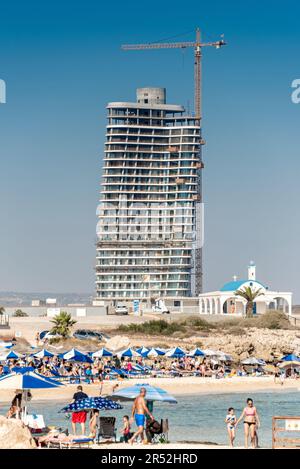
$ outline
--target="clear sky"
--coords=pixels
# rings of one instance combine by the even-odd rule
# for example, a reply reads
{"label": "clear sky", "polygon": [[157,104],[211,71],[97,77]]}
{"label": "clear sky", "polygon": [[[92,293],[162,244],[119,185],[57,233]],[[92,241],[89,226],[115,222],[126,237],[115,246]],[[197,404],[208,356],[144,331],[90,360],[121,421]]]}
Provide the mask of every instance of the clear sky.
{"label": "clear sky", "polygon": [[200,26],[205,40],[217,39],[223,32],[229,45],[221,50],[206,50],[203,62],[203,128],[207,145],[204,151],[204,190],[206,209],[204,263],[205,289],[217,289],[235,274],[244,278],[249,259],[256,260],[259,279],[271,288],[294,291],[296,303],[300,301],[299,269],[300,263],[300,180],[300,106],[291,103],[291,82],[300,76],[300,5],[298,1],[242,0],[139,1],[45,0],[0,2],[0,77],[7,83],[7,103],[0,106],[0,150],[1,172],[0,195],[0,290],[31,291],[92,292],[94,287],[95,229],[105,122],[105,104],[111,100],[134,100],[136,86],[166,86],[169,102],[187,105],[193,101],[193,51],[170,50],[135,52],[120,51],[121,43],[150,42],[164,39],[193,40],[195,26]]}

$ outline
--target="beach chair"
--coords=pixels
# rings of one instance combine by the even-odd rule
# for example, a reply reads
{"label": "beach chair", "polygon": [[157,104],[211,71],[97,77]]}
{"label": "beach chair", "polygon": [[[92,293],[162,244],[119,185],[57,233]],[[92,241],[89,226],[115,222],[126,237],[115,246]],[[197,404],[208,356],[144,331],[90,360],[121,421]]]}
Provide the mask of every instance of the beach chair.
{"label": "beach chair", "polygon": [[107,416],[108,417],[99,417],[98,422],[98,433],[97,438],[98,444],[101,439],[113,439],[116,443],[116,426],[115,428],[116,419],[115,417],[111,417]]}
{"label": "beach chair", "polygon": [[160,426],[157,426],[158,422],[152,422],[150,420],[148,424],[147,422],[146,432],[147,438],[151,443],[155,443],[168,442],[169,424],[168,419],[162,419],[160,423]]}
{"label": "beach chair", "polygon": [[28,427],[32,435],[36,435],[40,436],[48,432],[47,426],[46,426],[43,415],[33,414],[27,414],[25,418],[23,420],[24,424]]}

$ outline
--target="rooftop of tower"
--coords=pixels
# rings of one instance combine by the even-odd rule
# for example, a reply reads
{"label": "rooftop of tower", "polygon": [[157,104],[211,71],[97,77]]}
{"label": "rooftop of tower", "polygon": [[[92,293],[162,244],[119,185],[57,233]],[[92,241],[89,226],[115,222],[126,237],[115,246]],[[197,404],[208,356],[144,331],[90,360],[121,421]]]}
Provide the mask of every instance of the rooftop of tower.
{"label": "rooftop of tower", "polygon": [[136,91],[136,102],[112,102],[108,103],[107,108],[126,108],[130,107],[143,109],[147,109],[151,108],[161,110],[167,110],[175,112],[185,112],[185,107],[178,105],[166,104],[166,89],[158,87],[147,87],[145,88],[138,88]]}

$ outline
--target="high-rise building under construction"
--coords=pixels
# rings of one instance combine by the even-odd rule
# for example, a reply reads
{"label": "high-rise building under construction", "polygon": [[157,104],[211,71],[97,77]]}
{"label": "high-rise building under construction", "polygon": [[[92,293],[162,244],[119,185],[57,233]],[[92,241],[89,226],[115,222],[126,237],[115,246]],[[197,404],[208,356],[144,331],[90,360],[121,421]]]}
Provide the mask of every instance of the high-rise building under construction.
{"label": "high-rise building under construction", "polygon": [[108,119],[105,154],[103,162],[100,202],[98,208],[96,278],[96,299],[113,300],[162,298],[179,299],[200,294],[202,290],[202,223],[201,174],[203,166],[201,155],[201,137],[200,120],[187,114],[183,106],[166,104],[166,90],[162,88],[139,88],[136,102],[114,102],[107,104]]}

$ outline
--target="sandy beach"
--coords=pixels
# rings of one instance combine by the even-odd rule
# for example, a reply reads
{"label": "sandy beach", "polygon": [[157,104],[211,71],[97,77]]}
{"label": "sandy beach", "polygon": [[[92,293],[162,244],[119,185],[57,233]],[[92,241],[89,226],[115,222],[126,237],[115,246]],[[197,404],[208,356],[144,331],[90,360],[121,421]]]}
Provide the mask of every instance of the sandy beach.
{"label": "sandy beach", "polygon": [[[300,382],[287,379],[283,386],[274,383],[273,377],[238,377],[219,379],[192,377],[184,377],[180,378],[159,378],[133,379],[122,381],[105,381],[102,388],[102,395],[111,395],[115,385],[118,384],[120,388],[142,382],[161,387],[171,394],[178,395],[215,394],[216,393],[232,393],[284,391],[284,390],[297,391],[300,386]],[[33,391],[33,400],[71,400],[77,385],[67,385],[57,389],[38,389]],[[90,395],[99,395],[100,383],[83,385],[86,392]],[[0,390],[0,402],[10,402],[14,391]]]}

